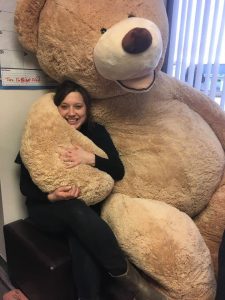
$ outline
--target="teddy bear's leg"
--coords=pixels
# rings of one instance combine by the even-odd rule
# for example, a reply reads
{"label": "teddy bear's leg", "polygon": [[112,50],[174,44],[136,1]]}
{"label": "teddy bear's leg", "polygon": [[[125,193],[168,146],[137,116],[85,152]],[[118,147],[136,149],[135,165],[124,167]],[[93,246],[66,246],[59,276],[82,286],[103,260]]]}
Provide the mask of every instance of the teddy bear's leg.
{"label": "teddy bear's leg", "polygon": [[223,233],[225,229],[225,211],[224,207],[225,199],[225,175],[224,175],[219,188],[217,189],[205,210],[195,218],[195,223],[199,229],[210,251],[214,266],[215,272],[217,275],[218,265],[218,253]]}
{"label": "teddy bear's leg", "polygon": [[132,198],[126,195],[118,194],[112,194],[104,204],[102,211],[102,217],[111,227],[115,234],[122,249],[132,263],[140,269],[141,273],[149,283],[149,285],[161,291],[166,295],[168,299],[178,300],[213,300],[215,297],[215,291],[216,285],[210,253],[198,229],[191,218],[177,209],[169,205],[162,202],[147,199],[137,198]]}

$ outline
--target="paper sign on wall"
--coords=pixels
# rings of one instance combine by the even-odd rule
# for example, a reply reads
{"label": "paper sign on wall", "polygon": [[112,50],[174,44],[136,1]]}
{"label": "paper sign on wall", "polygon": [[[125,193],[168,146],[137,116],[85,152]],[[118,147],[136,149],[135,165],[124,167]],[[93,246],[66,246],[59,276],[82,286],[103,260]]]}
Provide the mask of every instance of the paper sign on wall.
{"label": "paper sign on wall", "polygon": [[19,87],[30,88],[28,87],[37,88],[42,88],[55,86],[56,82],[44,73],[41,69],[36,58],[33,54],[26,52],[19,43],[17,39],[17,35],[15,31],[14,24],[14,16],[16,4],[16,0],[4,1],[6,0],[0,0],[0,59],[1,75],[0,82],[1,88]]}

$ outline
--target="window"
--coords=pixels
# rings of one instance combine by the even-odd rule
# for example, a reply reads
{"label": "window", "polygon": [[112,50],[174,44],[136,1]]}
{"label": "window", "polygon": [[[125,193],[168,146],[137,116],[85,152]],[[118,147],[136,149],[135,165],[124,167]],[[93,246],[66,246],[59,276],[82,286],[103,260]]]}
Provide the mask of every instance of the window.
{"label": "window", "polygon": [[213,100],[215,100],[225,110],[225,31],[225,0],[168,0],[167,4],[170,27],[170,38],[167,55],[165,71],[169,74],[187,83],[206,94]]}

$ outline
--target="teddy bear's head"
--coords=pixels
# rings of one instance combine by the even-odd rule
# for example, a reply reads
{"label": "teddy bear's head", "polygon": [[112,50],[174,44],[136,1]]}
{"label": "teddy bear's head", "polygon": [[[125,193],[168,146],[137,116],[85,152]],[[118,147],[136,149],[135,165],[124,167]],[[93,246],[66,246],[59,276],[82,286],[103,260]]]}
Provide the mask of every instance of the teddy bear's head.
{"label": "teddy bear's head", "polygon": [[157,71],[161,68],[166,50],[168,34],[168,24],[163,0],[98,0],[94,1],[72,0],[19,0],[17,6],[15,17],[15,24],[19,35],[19,39],[25,48],[35,53],[42,69],[53,78],[60,82],[66,78],[74,80],[88,88],[94,97],[103,98],[124,94],[126,90],[138,92],[147,91],[151,86]]}

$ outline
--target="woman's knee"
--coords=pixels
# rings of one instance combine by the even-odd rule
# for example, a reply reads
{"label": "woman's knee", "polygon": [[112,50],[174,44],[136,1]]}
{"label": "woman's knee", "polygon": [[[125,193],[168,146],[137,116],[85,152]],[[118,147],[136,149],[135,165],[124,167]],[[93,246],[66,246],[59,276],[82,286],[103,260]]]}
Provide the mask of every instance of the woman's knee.
{"label": "woman's knee", "polygon": [[89,214],[94,212],[92,210],[83,200],[79,199],[73,199],[71,200],[65,200],[60,209],[61,212],[64,217],[68,219],[77,220],[77,221],[82,220],[82,221],[86,220]]}

